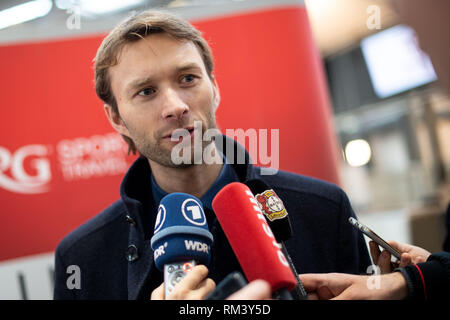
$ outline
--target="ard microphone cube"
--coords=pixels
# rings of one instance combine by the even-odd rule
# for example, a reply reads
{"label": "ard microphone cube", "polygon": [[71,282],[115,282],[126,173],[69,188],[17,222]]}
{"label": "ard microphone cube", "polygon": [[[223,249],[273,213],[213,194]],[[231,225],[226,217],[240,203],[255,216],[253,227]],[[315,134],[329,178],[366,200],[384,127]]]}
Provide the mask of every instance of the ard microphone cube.
{"label": "ard microphone cube", "polygon": [[201,201],[197,198],[191,195],[184,193],[170,193],[161,200],[159,207],[153,236],[151,240],[151,246],[154,251],[154,259],[156,266],[160,271],[164,271],[164,265],[185,261],[194,260],[201,264],[208,265],[210,261],[210,247],[213,241],[213,236],[209,231],[205,213]]}

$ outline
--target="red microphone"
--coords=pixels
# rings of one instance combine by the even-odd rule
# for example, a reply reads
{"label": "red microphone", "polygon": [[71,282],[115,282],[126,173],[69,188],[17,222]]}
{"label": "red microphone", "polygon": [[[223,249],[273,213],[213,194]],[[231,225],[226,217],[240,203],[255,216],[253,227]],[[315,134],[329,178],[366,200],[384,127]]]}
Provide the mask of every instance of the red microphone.
{"label": "red microphone", "polygon": [[271,286],[272,292],[279,292],[286,295],[286,289],[291,291],[296,287],[297,282],[289,266],[289,264],[264,217],[253,194],[247,186],[241,183],[234,182],[226,186],[217,194],[212,203],[213,209],[227,237],[248,280],[251,281],[258,279],[266,280]]}

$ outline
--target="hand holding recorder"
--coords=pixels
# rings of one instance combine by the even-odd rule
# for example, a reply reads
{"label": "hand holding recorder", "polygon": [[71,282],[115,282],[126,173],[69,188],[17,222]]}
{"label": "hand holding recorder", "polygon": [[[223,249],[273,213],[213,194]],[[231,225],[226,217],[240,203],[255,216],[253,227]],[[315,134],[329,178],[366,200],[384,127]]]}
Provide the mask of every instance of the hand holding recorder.
{"label": "hand holding recorder", "polygon": [[[431,253],[422,248],[408,244],[392,241],[386,241],[383,239],[372,230],[357,220],[350,216],[349,221],[350,224],[367,236],[373,240],[369,242],[371,256],[374,264],[379,266],[382,274],[391,273],[396,267],[404,267],[411,264],[416,264],[421,262],[425,262]],[[397,261],[391,263],[391,254]],[[379,246],[385,249],[380,251]]]}
{"label": "hand holding recorder", "polygon": [[380,251],[378,244],[373,241],[369,242],[370,251],[374,264],[378,265],[382,274],[388,273],[392,272],[395,268],[400,267],[404,267],[408,265],[420,263],[425,262],[431,253],[424,249],[419,247],[408,244],[398,242],[390,240],[392,241],[387,241],[387,243],[401,253],[400,259],[395,263],[391,263],[391,257],[390,253],[386,250]]}

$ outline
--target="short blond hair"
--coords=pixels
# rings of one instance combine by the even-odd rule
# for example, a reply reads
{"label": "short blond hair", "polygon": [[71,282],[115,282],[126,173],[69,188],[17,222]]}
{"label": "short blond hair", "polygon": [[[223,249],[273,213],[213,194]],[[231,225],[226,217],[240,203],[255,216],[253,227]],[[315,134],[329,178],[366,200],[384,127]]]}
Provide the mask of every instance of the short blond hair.
{"label": "short blond hair", "polygon": [[[213,79],[213,71],[214,65],[212,52],[208,44],[200,32],[187,21],[167,12],[151,10],[147,10],[136,14],[126,19],[117,26],[105,37],[100,46],[94,59],[95,79],[95,87],[96,93],[101,100],[112,107],[113,111],[119,115],[117,102],[113,94],[109,77],[108,69],[118,63],[118,57],[120,52],[124,46],[130,43],[138,41],[149,35],[156,33],[165,33],[179,40],[183,40],[192,41],[199,50],[207,72],[210,78]],[[137,149],[133,141],[129,138],[122,135],[129,147],[128,153],[136,154]]]}

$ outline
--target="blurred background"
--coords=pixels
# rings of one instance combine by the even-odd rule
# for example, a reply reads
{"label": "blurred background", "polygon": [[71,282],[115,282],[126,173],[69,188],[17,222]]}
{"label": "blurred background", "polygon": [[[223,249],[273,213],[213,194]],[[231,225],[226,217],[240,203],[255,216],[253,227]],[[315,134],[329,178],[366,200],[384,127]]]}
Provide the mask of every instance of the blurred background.
{"label": "blurred background", "polygon": [[[450,96],[439,84],[433,65],[426,54],[420,50],[414,31],[400,20],[389,0],[311,0],[307,1],[209,0],[35,0],[5,0],[0,2],[0,47],[1,93],[0,104],[2,120],[0,147],[0,208],[3,222],[0,231],[0,299],[48,299],[52,297],[53,250],[63,236],[118,198],[120,181],[134,158],[126,155],[126,147],[104,118],[101,103],[94,93],[92,60],[102,39],[118,22],[137,11],[149,8],[161,8],[186,18],[200,29],[211,44],[216,60],[216,72],[223,97],[217,120],[221,128],[280,128],[280,169],[306,174],[338,184],[346,191],[359,219],[384,238],[418,245],[432,252],[440,251],[445,237],[445,211],[450,199]],[[232,107],[242,103],[248,106],[249,116],[236,117]],[[278,81],[265,87],[260,79],[268,75]],[[237,76],[248,79],[238,89],[235,81]],[[278,94],[289,97],[278,104]],[[256,115],[267,109],[267,115]]]}

